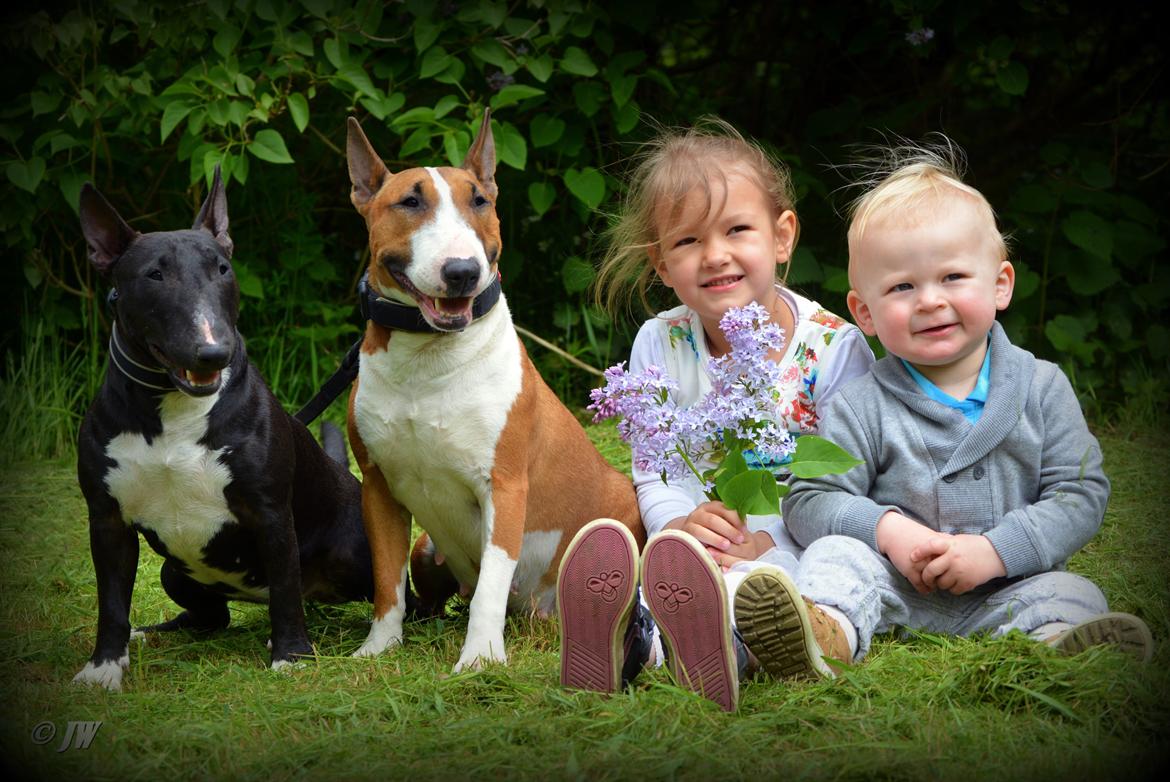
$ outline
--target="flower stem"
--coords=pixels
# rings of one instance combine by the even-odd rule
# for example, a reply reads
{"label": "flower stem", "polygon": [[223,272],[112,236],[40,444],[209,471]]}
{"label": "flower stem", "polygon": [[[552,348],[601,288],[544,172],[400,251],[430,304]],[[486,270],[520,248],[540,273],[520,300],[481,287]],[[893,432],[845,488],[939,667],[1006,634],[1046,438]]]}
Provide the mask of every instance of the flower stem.
{"label": "flower stem", "polygon": [[676,445],[676,451],[704,488],[704,493],[708,500],[714,501],[718,499],[714,492],[706,490],[706,482],[701,474],[684,449],[680,446]]}

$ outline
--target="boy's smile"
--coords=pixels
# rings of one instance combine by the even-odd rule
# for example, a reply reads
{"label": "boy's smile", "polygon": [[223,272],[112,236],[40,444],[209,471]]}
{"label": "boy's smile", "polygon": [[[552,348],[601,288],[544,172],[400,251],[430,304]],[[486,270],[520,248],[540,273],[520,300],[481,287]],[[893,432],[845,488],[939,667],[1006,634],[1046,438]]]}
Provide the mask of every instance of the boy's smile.
{"label": "boy's smile", "polygon": [[862,331],[877,336],[888,351],[906,360],[934,383],[952,395],[963,399],[972,389],[986,353],[987,336],[997,312],[1009,304],[1014,283],[1014,269],[1009,262],[1000,258],[994,238],[995,228],[968,197],[958,192],[942,195],[909,211],[882,214],[870,221],[860,237],[850,235],[851,290],[848,296],[849,307]]}
{"label": "boy's smile", "polygon": [[701,187],[693,188],[674,212],[668,208],[660,209],[657,221],[659,244],[649,252],[656,271],[664,284],[673,290],[680,301],[699,314],[713,355],[721,355],[727,349],[718,326],[719,319],[730,307],[741,307],[755,301],[767,308],[776,323],[790,332],[792,327],[787,307],[779,306],[775,288],[777,266],[788,261],[795,241],[796,217],[790,210],[774,216],[768,197],[754,179],[732,168],[723,181],[711,180],[709,194]]}

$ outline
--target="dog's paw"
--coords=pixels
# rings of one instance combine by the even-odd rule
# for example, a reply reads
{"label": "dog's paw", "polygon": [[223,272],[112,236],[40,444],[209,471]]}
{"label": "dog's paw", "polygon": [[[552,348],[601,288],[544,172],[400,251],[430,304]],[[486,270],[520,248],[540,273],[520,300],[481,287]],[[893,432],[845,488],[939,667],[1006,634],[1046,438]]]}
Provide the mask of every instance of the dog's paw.
{"label": "dog's paw", "polygon": [[374,619],[367,638],[361,647],[353,653],[353,657],[374,657],[385,651],[401,644],[402,638],[402,628],[401,617],[392,620],[388,615],[380,619]]}
{"label": "dog's paw", "polygon": [[113,692],[121,691],[123,672],[128,666],[128,654],[124,654],[121,658],[115,661],[111,660],[94,666],[93,661],[88,662],[84,667],[72,680],[74,684],[93,685],[102,687]]}
{"label": "dog's paw", "polygon": [[465,670],[481,670],[484,664],[493,662],[506,663],[507,661],[502,633],[496,633],[491,635],[473,636],[469,634],[459,659],[453,670],[456,674]]}

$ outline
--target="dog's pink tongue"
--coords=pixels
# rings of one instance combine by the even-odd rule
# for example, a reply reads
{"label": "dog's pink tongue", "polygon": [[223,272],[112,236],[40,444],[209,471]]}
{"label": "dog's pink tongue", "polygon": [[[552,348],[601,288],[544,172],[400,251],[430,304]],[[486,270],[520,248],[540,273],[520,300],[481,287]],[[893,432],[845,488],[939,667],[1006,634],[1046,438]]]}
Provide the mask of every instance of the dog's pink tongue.
{"label": "dog's pink tongue", "polygon": [[471,301],[470,297],[452,297],[450,298],[436,298],[435,302],[438,311],[444,314],[455,315],[461,314],[465,312],[469,309]]}

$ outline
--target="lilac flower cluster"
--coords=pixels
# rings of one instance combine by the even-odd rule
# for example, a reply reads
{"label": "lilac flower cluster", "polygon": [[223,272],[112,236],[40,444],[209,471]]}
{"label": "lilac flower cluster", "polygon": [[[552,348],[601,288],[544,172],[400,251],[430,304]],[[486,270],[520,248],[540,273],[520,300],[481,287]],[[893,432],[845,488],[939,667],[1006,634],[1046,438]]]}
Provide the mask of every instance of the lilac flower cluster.
{"label": "lilac flower cluster", "polygon": [[923,27],[909,32],[905,35],[905,40],[912,46],[919,47],[924,45],[933,39],[935,34],[933,28]]}
{"label": "lilac flower cluster", "polygon": [[790,434],[771,419],[777,400],[780,367],[768,358],[768,352],[784,345],[784,331],[769,321],[766,309],[757,303],[729,310],[720,321],[720,327],[732,349],[708,364],[713,389],[690,408],[680,408],[670,396],[678,384],[655,365],[635,374],[626,371],[621,363],[605,371],[606,386],[592,390],[589,409],[595,411],[595,422],[619,416],[618,433],[633,449],[635,464],[642,470],[660,473],[665,481],[693,474],[710,489],[708,477],[699,471],[702,463],[717,465],[727,453],[726,442],[730,434],[747,443],[764,461],[781,460],[796,447]]}

